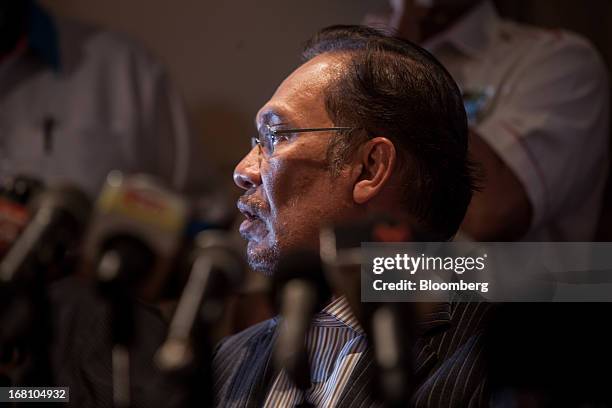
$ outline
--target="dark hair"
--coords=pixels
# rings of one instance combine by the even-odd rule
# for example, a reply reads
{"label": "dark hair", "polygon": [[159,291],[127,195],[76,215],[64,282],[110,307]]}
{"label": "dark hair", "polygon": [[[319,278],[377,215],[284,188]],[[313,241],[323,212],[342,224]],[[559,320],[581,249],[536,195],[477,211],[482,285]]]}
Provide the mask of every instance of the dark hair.
{"label": "dark hair", "polygon": [[302,55],[304,62],[324,53],[336,53],[347,54],[348,70],[326,90],[325,101],[327,112],[336,125],[358,127],[366,130],[361,137],[352,133],[341,138],[332,148],[336,161],[342,162],[369,136],[386,136],[396,145],[403,189],[401,193],[403,204],[418,221],[427,239],[448,240],[457,232],[472,196],[473,185],[471,168],[468,158],[468,132],[466,116],[460,91],[450,74],[433,56],[419,46],[399,38],[388,36],[374,29],[362,26],[338,26],[324,28],[306,44]]}

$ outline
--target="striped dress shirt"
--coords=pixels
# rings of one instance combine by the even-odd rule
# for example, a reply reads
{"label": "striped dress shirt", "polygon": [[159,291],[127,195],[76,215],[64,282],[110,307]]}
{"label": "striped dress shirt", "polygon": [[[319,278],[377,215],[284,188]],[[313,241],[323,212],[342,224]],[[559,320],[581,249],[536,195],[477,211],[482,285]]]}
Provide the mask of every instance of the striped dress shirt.
{"label": "striped dress shirt", "polygon": [[264,407],[268,408],[277,407],[293,407],[303,402],[304,398],[310,403],[318,407],[332,407],[336,406],[338,399],[357,363],[366,348],[365,334],[349,307],[347,300],[342,296],[333,301],[318,314],[314,318],[306,339],[306,346],[311,366],[311,387],[305,393],[298,389],[289,378],[285,371],[281,371],[276,377],[266,399]]}

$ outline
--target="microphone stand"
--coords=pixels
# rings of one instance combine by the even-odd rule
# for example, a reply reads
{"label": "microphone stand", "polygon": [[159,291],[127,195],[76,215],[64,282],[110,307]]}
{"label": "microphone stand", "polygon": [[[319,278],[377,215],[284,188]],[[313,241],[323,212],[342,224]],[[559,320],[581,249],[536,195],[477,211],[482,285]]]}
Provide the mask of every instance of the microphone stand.
{"label": "microphone stand", "polygon": [[131,399],[130,364],[130,350],[134,341],[135,305],[133,291],[135,287],[153,267],[154,255],[146,245],[131,237],[119,237],[109,244],[107,249],[100,258],[97,268],[98,291],[107,303],[111,326],[112,358],[112,375],[113,403],[116,408],[130,408],[132,404]]}
{"label": "microphone stand", "polygon": [[[391,228],[392,232],[399,232],[403,239],[410,240],[410,226],[400,218],[396,220],[386,214],[344,225],[339,225],[323,228],[320,232],[320,247],[321,257],[331,272],[329,276],[331,285],[339,292],[345,295],[351,307],[365,330],[369,343],[373,350],[377,382],[373,386],[373,395],[387,407],[392,408],[409,406],[414,388],[414,363],[412,353],[417,334],[416,319],[417,315],[415,303],[374,303],[362,302],[360,294],[361,284],[361,265],[364,259],[361,247],[361,242],[385,242],[380,236],[381,227]],[[397,240],[397,236],[391,236],[392,240]]]}
{"label": "microphone stand", "polygon": [[232,242],[225,233],[217,231],[204,231],[197,236],[193,252],[189,276],[179,300],[178,305],[171,322],[167,339],[157,353],[155,359],[158,366],[172,382],[184,384],[187,398],[186,406],[214,406],[214,401],[212,367],[211,363],[213,354],[211,334],[222,317],[225,309],[227,297],[238,288],[244,277],[245,266],[242,257],[234,248]]}
{"label": "microphone stand", "polygon": [[183,293],[180,298],[173,318],[170,325],[167,339],[161,347],[155,357],[157,365],[165,374],[165,378],[174,384],[181,383],[187,391],[184,406],[213,406],[214,402],[213,390],[211,385],[213,381],[211,364],[212,356],[212,348],[209,338],[209,333],[213,322],[206,318],[202,304],[206,295],[206,289],[213,276],[213,266],[210,259],[206,257],[200,257],[195,260]]}

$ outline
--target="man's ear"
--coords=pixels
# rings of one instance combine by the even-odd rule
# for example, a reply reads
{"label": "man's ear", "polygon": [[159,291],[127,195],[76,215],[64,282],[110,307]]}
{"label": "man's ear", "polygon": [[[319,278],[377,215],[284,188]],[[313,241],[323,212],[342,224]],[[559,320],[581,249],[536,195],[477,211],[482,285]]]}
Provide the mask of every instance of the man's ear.
{"label": "man's ear", "polygon": [[354,185],[353,194],[354,201],[359,204],[364,204],[379,194],[389,181],[396,165],[396,150],[394,144],[388,139],[384,137],[375,137],[363,145],[359,151],[357,159],[361,162],[362,170],[361,175]]}

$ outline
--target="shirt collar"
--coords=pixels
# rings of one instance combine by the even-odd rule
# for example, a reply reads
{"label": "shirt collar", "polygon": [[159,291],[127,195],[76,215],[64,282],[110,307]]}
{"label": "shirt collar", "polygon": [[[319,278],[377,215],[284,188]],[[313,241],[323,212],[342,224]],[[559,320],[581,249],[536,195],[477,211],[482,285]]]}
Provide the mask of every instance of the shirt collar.
{"label": "shirt collar", "polygon": [[448,44],[452,45],[460,51],[471,57],[478,57],[481,52],[483,52],[488,44],[490,37],[496,24],[499,20],[499,16],[494,6],[490,0],[484,0],[483,2],[470,11],[449,28],[441,33],[426,41],[423,46],[430,51],[435,53],[435,49],[443,45]]}
{"label": "shirt collar", "polygon": [[319,313],[315,316],[314,320],[315,324],[322,326],[337,326],[339,323],[351,329],[359,334],[363,334],[363,330],[356,317],[352,311],[347,300],[343,295],[333,300]]}
{"label": "shirt collar", "polygon": [[[342,296],[335,299],[330,303],[319,313],[315,317],[313,321],[317,325],[322,326],[337,327],[339,324],[348,327],[360,335],[364,333],[364,331],[355,315],[354,315],[346,298]],[[446,329],[450,326],[451,318],[451,307],[450,302],[431,303],[428,309],[419,319],[417,326],[417,332],[422,335],[430,335]]]}
{"label": "shirt collar", "polygon": [[61,57],[58,32],[57,27],[52,18],[36,1],[32,1],[30,8],[30,24],[28,32],[28,45],[29,49],[37,54],[44,62],[52,67],[56,71],[61,70]]}

